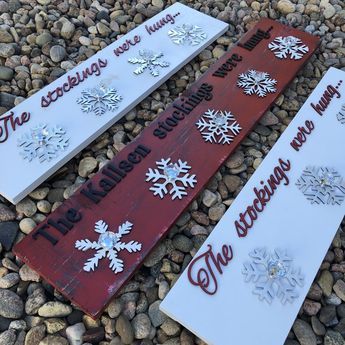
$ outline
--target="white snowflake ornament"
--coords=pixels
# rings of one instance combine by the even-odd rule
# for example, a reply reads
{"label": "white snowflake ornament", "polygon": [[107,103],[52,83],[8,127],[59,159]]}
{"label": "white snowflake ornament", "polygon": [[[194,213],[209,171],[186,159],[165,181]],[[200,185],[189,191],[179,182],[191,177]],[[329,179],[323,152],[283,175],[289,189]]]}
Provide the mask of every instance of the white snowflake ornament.
{"label": "white snowflake ornament", "polygon": [[[181,200],[183,196],[187,195],[186,188],[190,187],[193,188],[197,182],[195,175],[191,175],[187,172],[192,168],[186,164],[188,162],[184,162],[179,159],[177,163],[172,163],[170,158],[166,159],[162,159],[156,162],[158,169],[153,169],[149,168],[148,172],[146,174],[147,177],[146,182],[150,181],[154,182],[153,186],[149,188],[155,196],[158,195],[162,200],[166,194],[170,194],[173,200],[177,198]],[[168,186],[170,187],[168,191]]]}
{"label": "white snowflake ornament", "polygon": [[223,111],[210,109],[206,111],[196,123],[196,125],[203,137],[206,142],[222,144],[229,144],[233,141],[234,137],[238,135],[242,128],[240,126],[236,120],[233,114],[229,111]]}
{"label": "white snowflake ornament", "polygon": [[131,58],[127,61],[133,64],[139,64],[138,68],[134,70],[134,74],[138,75],[143,73],[147,69],[149,70],[151,75],[155,77],[159,76],[160,74],[160,68],[169,67],[170,63],[166,61],[161,61],[161,56],[162,58],[164,54],[160,52],[158,53],[154,53],[153,51],[149,50],[139,50],[139,56],[141,57]]}
{"label": "white snowflake ornament", "polygon": [[266,300],[270,305],[275,298],[280,300],[283,305],[287,302],[292,303],[299,295],[297,290],[298,286],[301,287],[304,285],[304,277],[299,270],[292,267],[292,259],[288,256],[286,251],[276,249],[274,253],[270,253],[264,248],[257,248],[248,254],[251,258],[251,262],[245,262],[242,272],[245,277],[245,282],[252,282],[254,285],[253,293],[258,296],[261,301]]}
{"label": "white snowflake ornament", "polygon": [[274,39],[273,41],[268,44],[268,48],[273,52],[275,56],[281,59],[286,59],[290,58],[291,59],[298,60],[302,58],[309,50],[308,46],[307,46],[298,38],[293,36],[289,36],[285,37],[279,36]]}
{"label": "white snowflake ornament", "polygon": [[84,265],[83,270],[87,272],[94,271],[97,267],[100,260],[106,257],[110,260],[109,267],[115,274],[123,271],[124,267],[124,263],[122,259],[118,258],[118,253],[123,250],[127,250],[129,253],[141,251],[142,245],[134,240],[127,243],[120,241],[123,236],[128,234],[131,232],[133,224],[127,221],[118,227],[117,233],[108,230],[108,224],[102,220],[99,220],[95,225],[94,231],[100,234],[97,241],[91,241],[88,239],[82,240],[78,240],[75,242],[75,246],[78,250],[85,251],[90,249],[97,250],[93,257],[87,260]]}
{"label": "white snowflake ornament", "polygon": [[81,110],[87,113],[92,112],[98,116],[103,115],[107,111],[114,111],[118,108],[118,104],[123,98],[117,93],[116,89],[112,88],[108,88],[103,85],[102,84],[99,88],[95,88],[90,90],[86,90],[82,91],[82,97],[77,99],[77,103],[81,105]]}
{"label": "white snowflake ornament", "polygon": [[337,119],[341,124],[345,124],[345,104],[343,104],[341,109],[342,110],[338,112],[337,115]]}
{"label": "white snowflake ornament", "polygon": [[345,197],[345,187],[343,183],[343,179],[339,173],[334,169],[326,167],[307,167],[303,172],[301,176],[297,181],[296,184],[309,201],[313,204],[329,204],[333,205],[336,204],[340,205],[344,201]]}
{"label": "white snowflake ornament", "polygon": [[18,145],[22,150],[20,153],[24,159],[27,159],[30,163],[34,158],[38,158],[39,162],[50,161],[58,156],[59,152],[64,150],[68,147],[69,143],[69,138],[65,138],[66,130],[59,126],[53,126],[51,127],[46,124],[41,124],[31,129],[30,133],[25,133],[22,137],[18,139]]}
{"label": "white snowflake ornament", "polygon": [[207,38],[207,34],[203,31],[201,27],[194,25],[188,24],[184,24],[181,26],[176,26],[175,28],[168,31],[168,36],[171,38],[172,42],[178,45],[184,45],[188,44],[193,46],[198,45],[204,40]]}
{"label": "white snowflake ornament", "polygon": [[244,89],[244,94],[251,95],[256,94],[260,97],[265,97],[268,93],[272,93],[276,92],[275,86],[278,82],[274,79],[271,79],[269,74],[265,72],[262,72],[254,70],[250,70],[240,74],[238,78],[237,84],[239,87]]}

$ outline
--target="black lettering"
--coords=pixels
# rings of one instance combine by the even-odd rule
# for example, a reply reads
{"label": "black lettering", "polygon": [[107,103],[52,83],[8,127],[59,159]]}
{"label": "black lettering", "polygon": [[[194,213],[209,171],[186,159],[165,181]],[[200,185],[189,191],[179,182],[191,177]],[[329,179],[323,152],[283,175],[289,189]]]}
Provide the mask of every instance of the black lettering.
{"label": "black lettering", "polygon": [[137,164],[141,161],[141,157],[136,154],[135,152],[132,152],[128,154],[127,158],[130,163]]}
{"label": "black lettering", "polygon": [[128,162],[129,161],[124,160],[119,163],[119,168],[125,171],[125,172],[129,172],[133,169],[133,165]]}
{"label": "black lettering", "polygon": [[94,189],[91,182],[87,185],[88,190],[87,191],[84,187],[81,191],[81,195],[82,194],[88,198],[92,201],[97,204],[103,197],[107,195],[107,192]]}
{"label": "black lettering", "polygon": [[71,230],[73,228],[73,224],[62,218],[61,218],[56,221],[49,219],[47,222],[49,225],[53,227],[61,233],[61,234],[66,235],[70,229]]}
{"label": "black lettering", "polygon": [[65,214],[65,218],[69,221],[73,223],[79,222],[82,218],[82,214],[78,211],[73,208],[70,208]]}
{"label": "black lettering", "polygon": [[48,240],[51,244],[55,245],[59,242],[58,241],[55,237],[51,235],[47,232],[45,230],[50,227],[49,226],[45,224],[35,231],[35,232],[32,236],[33,239],[36,240],[37,240],[38,236],[41,236]]}

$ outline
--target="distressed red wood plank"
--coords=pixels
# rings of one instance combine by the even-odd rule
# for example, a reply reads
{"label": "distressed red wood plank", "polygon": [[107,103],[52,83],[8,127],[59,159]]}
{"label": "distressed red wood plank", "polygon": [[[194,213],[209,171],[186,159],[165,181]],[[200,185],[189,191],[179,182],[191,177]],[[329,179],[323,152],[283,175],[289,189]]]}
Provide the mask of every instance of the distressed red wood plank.
{"label": "distressed red wood plank", "polygon": [[[263,19],[250,31],[203,76],[195,83],[137,138],[118,154],[113,160],[91,179],[87,182],[69,199],[14,248],[14,252],[29,265],[84,311],[94,317],[98,316],[111,299],[130,277],[157,243],[167,232],[177,219],[270,106],[288,84],[317,47],[318,38],[268,19]],[[84,264],[97,251],[90,249],[83,252],[75,248],[76,242],[84,239],[97,242],[100,234],[94,231],[95,223],[101,220],[110,226],[108,230],[117,232],[120,225],[130,221],[134,227],[120,240],[124,242],[137,241],[132,245],[137,251],[131,253],[125,250],[118,251],[118,259],[123,260],[123,272],[114,273],[109,267],[110,260],[106,257],[100,260],[97,268],[92,272],[83,271]],[[169,157],[174,163],[180,159],[192,166],[188,173],[196,175],[197,182],[194,187],[186,188],[187,195],[173,201],[170,194],[161,199],[148,189],[154,184],[145,180],[149,168],[156,169],[156,162]],[[232,112],[242,129],[230,144],[217,144],[204,141],[195,123],[210,109]],[[269,93],[263,98],[256,95],[246,95],[237,84],[239,74],[251,69],[266,72],[277,81],[275,92]],[[309,48],[300,59],[279,59],[267,45],[279,36],[293,36],[299,38]],[[79,242],[79,248],[84,246]],[[101,228],[103,223],[98,223]]]}

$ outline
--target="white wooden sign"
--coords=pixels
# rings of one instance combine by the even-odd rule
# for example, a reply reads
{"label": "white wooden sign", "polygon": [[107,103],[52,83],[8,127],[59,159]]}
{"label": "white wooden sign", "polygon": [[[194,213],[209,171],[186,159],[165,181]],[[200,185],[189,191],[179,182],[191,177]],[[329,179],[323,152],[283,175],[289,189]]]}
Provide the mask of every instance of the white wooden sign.
{"label": "white wooden sign", "polygon": [[163,311],[192,331],[208,344],[219,345],[239,344],[244,345],[260,344],[279,345],[283,344],[331,242],[344,216],[345,210],[345,162],[343,158],[343,148],[345,144],[345,72],[332,68],[326,74],[286,130],[205,242],[160,306]]}
{"label": "white wooden sign", "polygon": [[229,25],[179,3],[175,3],[81,64],[76,67],[28,99],[0,117],[0,157],[2,162],[0,184],[0,194],[13,203],[17,203],[54,172],[158,87],[185,64],[198,54],[213,41],[227,30]]}

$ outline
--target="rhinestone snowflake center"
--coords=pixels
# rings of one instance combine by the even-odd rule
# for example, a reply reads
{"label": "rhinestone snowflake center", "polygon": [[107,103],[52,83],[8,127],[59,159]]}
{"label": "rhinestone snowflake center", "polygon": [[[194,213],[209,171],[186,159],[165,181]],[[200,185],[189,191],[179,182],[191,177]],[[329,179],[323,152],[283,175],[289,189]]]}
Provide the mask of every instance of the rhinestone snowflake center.
{"label": "rhinestone snowflake center", "polygon": [[254,81],[255,85],[257,85],[261,83],[261,82],[264,78],[264,74],[261,72],[256,72],[253,76]]}
{"label": "rhinestone snowflake center", "polygon": [[287,47],[291,47],[296,45],[297,41],[297,39],[295,37],[289,36],[285,38],[284,39],[284,43],[285,43]]}
{"label": "rhinestone snowflake center", "polygon": [[107,231],[105,232],[99,236],[98,243],[101,247],[107,250],[109,250],[113,248],[119,240],[117,235],[113,232]]}
{"label": "rhinestone snowflake center", "polygon": [[168,182],[172,182],[176,180],[180,172],[178,168],[175,164],[169,163],[164,169],[164,173],[167,178],[170,181]]}
{"label": "rhinestone snowflake center", "polygon": [[219,113],[218,113],[214,116],[213,120],[217,127],[220,127],[226,124],[227,124],[227,120],[225,116],[223,114]]}
{"label": "rhinestone snowflake center", "polygon": [[286,268],[282,262],[280,261],[270,261],[268,264],[268,274],[269,278],[274,279],[281,278],[285,276],[286,276],[287,272]]}
{"label": "rhinestone snowflake center", "polygon": [[334,176],[333,175],[329,173],[326,173],[319,177],[319,183],[322,187],[333,186],[335,182]]}
{"label": "rhinestone snowflake center", "polygon": [[39,128],[41,129],[34,130],[32,134],[33,139],[37,142],[39,146],[43,146],[46,145],[47,140],[49,133],[49,131],[45,128]]}

